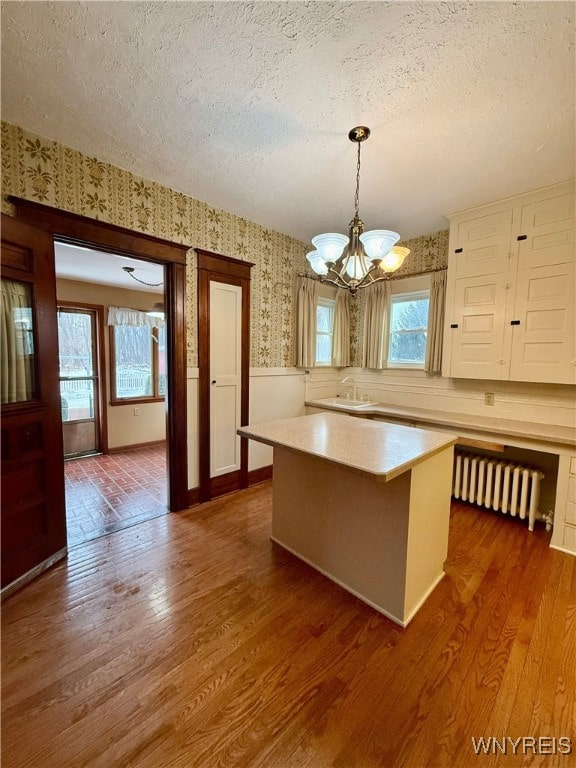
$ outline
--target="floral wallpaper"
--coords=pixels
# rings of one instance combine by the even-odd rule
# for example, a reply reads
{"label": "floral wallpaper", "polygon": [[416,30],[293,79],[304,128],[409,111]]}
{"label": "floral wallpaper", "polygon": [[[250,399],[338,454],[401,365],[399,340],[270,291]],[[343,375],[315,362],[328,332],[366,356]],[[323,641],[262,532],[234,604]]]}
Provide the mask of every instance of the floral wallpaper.
{"label": "floral wallpaper", "polygon": [[[309,272],[305,256],[309,246],[288,236],[213,207],[203,202],[62,145],[55,141],[38,136],[17,126],[2,122],[2,211],[9,214],[14,213],[6,197],[13,195],[166,239],[251,262],[251,366],[256,367],[289,367],[293,365],[295,354],[295,276],[300,272]],[[411,248],[411,253],[398,275],[447,266],[448,231],[443,231],[401,243]],[[194,250],[189,250],[187,260],[187,360],[190,367],[197,367],[197,320],[196,259]],[[351,322],[352,330],[351,351],[352,365],[359,365],[361,358],[362,296],[352,302]]]}
{"label": "floral wallpaper", "polygon": [[[14,213],[5,196],[13,195],[174,241],[254,263],[251,274],[251,367],[290,367],[294,362],[295,286],[294,276],[306,268],[306,245],[284,234],[268,229],[175,191],[50,140],[2,122],[2,211],[9,214]],[[197,366],[197,348],[196,255],[190,249],[187,260],[187,360],[190,367]]]}

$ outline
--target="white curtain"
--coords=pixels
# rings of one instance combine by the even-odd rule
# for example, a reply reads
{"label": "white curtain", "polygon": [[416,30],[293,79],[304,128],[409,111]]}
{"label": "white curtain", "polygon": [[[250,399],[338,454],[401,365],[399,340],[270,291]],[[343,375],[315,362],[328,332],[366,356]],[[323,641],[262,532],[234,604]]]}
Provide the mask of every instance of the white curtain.
{"label": "white curtain", "polygon": [[32,330],[31,297],[29,286],[23,283],[2,279],[2,301],[0,334],[1,354],[1,403],[23,402],[32,399],[34,392],[34,361]]}
{"label": "white curtain", "polygon": [[382,369],[384,365],[384,354],[385,346],[384,341],[387,337],[388,327],[388,312],[390,292],[390,283],[386,281],[381,281],[365,289],[366,302],[365,306],[363,352],[363,368]]}
{"label": "white curtain", "polygon": [[295,366],[309,368],[315,366],[316,356],[317,303],[318,283],[311,279],[302,277],[298,283],[297,296],[296,360]]}
{"label": "white curtain", "polygon": [[332,360],[332,365],[336,367],[346,367],[350,365],[350,295],[348,291],[342,289],[337,291],[335,306],[334,317]]}
{"label": "white curtain", "polygon": [[425,371],[431,373],[440,373],[442,366],[442,350],[444,323],[445,307],[446,281],[446,270],[443,270],[432,273],[429,309],[427,340],[425,367]]}
{"label": "white curtain", "polygon": [[164,327],[164,319],[159,317],[149,316],[146,311],[135,310],[130,308],[116,307],[109,307],[108,312],[108,326],[114,326],[118,325],[138,327],[140,326],[159,327]]}

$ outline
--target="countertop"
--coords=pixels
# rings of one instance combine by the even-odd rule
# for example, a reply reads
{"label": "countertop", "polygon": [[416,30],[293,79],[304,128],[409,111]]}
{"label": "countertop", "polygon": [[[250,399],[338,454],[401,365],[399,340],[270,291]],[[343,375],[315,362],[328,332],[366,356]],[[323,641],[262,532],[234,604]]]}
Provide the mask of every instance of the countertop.
{"label": "countertop", "polygon": [[[576,446],[576,429],[562,426],[555,426],[530,422],[459,414],[416,408],[403,408],[379,403],[375,405],[370,405],[352,409],[348,413],[357,415],[410,420],[433,425],[445,426],[456,431],[459,428],[497,435],[515,437],[561,445]],[[308,406],[346,413],[346,399],[342,397],[342,405],[332,406],[321,399],[306,401],[305,405]]]}
{"label": "countertop", "polygon": [[356,418],[344,413],[321,413],[274,421],[238,429],[238,435],[276,447],[281,447],[326,459],[360,473],[372,476],[377,480],[385,482],[401,474],[427,458],[454,444],[457,436],[406,426]]}

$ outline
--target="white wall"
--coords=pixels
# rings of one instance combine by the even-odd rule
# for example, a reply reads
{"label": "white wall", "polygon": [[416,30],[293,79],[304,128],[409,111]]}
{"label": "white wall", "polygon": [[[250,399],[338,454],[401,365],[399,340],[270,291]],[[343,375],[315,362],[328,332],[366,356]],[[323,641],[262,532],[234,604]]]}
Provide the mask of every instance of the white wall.
{"label": "white wall", "polygon": [[[293,368],[252,368],[250,372],[250,402],[249,423],[254,424],[304,415],[305,385],[303,371]],[[249,471],[272,464],[272,448],[254,441],[249,441]]]}
{"label": "white wall", "polygon": [[[306,386],[306,399],[310,400],[337,395],[347,389],[339,384],[345,376],[352,376],[356,382],[359,396],[366,395],[372,400],[399,407],[416,408],[459,414],[526,421],[555,426],[573,427],[576,422],[576,400],[573,387],[565,385],[538,384],[519,382],[506,382],[445,378],[438,376],[431,376],[422,371],[395,370],[372,371],[359,368],[331,369],[311,369]],[[494,393],[494,406],[485,405],[484,396],[486,392]]]}

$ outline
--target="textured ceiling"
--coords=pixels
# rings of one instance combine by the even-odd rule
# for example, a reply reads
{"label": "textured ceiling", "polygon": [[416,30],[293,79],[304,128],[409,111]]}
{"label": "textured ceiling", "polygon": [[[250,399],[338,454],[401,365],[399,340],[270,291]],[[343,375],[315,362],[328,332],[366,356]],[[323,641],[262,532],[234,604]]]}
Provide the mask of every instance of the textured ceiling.
{"label": "textured ceiling", "polygon": [[12,2],[2,1],[2,115],[3,119],[304,241],[320,231],[345,231],[353,211],[356,151],[346,135],[355,124],[369,125],[373,134],[362,146],[361,214],[367,228],[395,228],[405,239],[447,227],[444,214],[571,177],[575,173],[574,2],[116,2]]}

